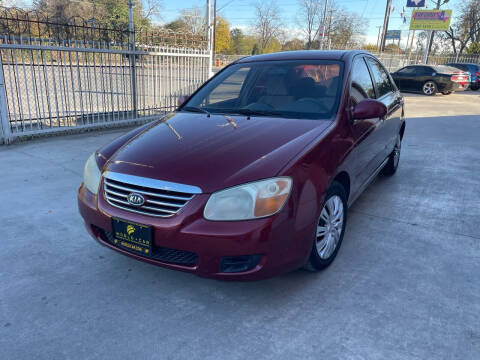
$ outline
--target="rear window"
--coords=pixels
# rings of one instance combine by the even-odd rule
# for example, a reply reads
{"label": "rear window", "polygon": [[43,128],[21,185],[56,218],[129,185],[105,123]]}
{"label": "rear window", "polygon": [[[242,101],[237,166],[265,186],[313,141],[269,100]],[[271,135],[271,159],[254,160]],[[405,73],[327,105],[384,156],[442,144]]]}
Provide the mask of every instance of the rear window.
{"label": "rear window", "polygon": [[450,74],[454,73],[459,71],[459,69],[454,67],[443,65],[438,65],[434,67],[434,69],[437,73]]}

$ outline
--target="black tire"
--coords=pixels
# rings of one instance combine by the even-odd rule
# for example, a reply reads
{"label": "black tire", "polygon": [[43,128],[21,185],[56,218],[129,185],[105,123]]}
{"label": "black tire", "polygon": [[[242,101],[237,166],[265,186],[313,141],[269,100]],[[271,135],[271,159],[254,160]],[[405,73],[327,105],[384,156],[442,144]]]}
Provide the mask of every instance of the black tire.
{"label": "black tire", "polygon": [[430,81],[426,81],[422,86],[422,92],[423,94],[428,96],[432,96],[436,94],[438,90],[436,83],[434,81],[428,80]]}
{"label": "black tire", "polygon": [[474,91],[477,91],[480,87],[480,85],[478,84],[471,84],[470,89]]}
{"label": "black tire", "polygon": [[389,155],[387,163],[384,167],[381,172],[381,174],[387,176],[391,176],[395,174],[397,170],[399,163],[401,152],[401,138],[400,134],[398,134],[394,148],[391,154]]}
{"label": "black tire", "polygon": [[[318,215],[317,225],[310,255],[308,260],[304,267],[306,270],[315,272],[326,268],[333,262],[341,246],[347,222],[347,201],[345,189],[339,182],[334,181],[331,185],[326,194],[325,199],[319,214]],[[340,200],[343,207],[342,218],[342,223],[337,228],[341,228],[341,232],[338,236],[338,240],[335,241],[335,246],[332,252],[326,257],[322,258],[317,247],[317,242],[319,237],[323,239],[327,244],[328,242],[327,236],[329,236],[326,231],[324,236],[317,236],[318,230],[320,225],[327,225],[323,220],[321,214],[325,208],[328,212],[327,203],[330,199]],[[330,227],[335,234],[339,234],[335,227]],[[327,229],[327,226],[323,227]]]}

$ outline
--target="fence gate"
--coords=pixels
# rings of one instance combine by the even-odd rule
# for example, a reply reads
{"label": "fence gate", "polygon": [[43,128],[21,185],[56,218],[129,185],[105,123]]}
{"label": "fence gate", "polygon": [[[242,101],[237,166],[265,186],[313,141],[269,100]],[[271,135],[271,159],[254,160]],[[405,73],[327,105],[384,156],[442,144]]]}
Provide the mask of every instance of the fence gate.
{"label": "fence gate", "polygon": [[13,16],[10,9],[2,9],[0,16],[0,142],[9,143],[17,137],[95,127],[117,126],[148,121],[175,109],[177,98],[192,92],[208,78],[208,55],[205,38],[189,34],[177,34],[165,31],[158,33],[135,33],[135,46],[129,44],[129,31],[89,27],[83,22],[75,19],[67,24],[52,23],[38,14],[16,11]]}

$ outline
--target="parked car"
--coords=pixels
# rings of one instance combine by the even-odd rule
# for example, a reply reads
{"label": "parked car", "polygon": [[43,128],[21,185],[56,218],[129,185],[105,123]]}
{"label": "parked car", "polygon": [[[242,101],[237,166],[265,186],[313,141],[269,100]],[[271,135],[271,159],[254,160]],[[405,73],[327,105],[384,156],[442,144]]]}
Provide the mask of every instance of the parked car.
{"label": "parked car", "polygon": [[470,89],[474,90],[478,90],[480,87],[480,66],[479,64],[467,63],[448,63],[447,66],[454,67],[465,72],[469,72],[471,77],[470,80]]}
{"label": "parked car", "polygon": [[469,81],[469,75],[455,68],[443,65],[409,65],[391,74],[397,86],[401,91],[408,92],[420,92],[429,96],[434,95],[438,92],[447,95],[458,90],[464,90]]}
{"label": "parked car", "polygon": [[359,51],[293,51],[243,58],[226,67],[204,84],[173,112],[127,133],[94,153],[87,161],[78,195],[79,209],[89,233],[104,246],[144,262],[213,278],[248,280],[265,278],[301,267],[315,271],[327,267],[338,254],[347,222],[347,209],[379,172],[392,176],[397,169],[405,127],[403,98],[382,64],[370,54]]}

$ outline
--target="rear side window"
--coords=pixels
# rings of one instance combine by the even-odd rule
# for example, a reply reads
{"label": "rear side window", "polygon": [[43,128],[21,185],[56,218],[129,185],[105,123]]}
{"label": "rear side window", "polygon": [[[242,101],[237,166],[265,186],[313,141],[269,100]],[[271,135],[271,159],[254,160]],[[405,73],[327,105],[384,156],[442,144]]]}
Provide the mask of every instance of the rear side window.
{"label": "rear side window", "polygon": [[378,62],[374,60],[369,58],[367,61],[370,63],[370,67],[372,72],[373,79],[378,93],[377,96],[379,98],[395,90],[394,89],[389,76],[383,68]]}
{"label": "rear side window", "polygon": [[370,98],[375,98],[375,93],[371,77],[365,62],[363,58],[357,58],[354,63],[352,68],[351,75],[350,96],[354,103],[354,105],[365,99]]}
{"label": "rear side window", "polygon": [[418,66],[420,67],[416,67],[416,75],[420,75],[418,76],[425,75],[431,75],[435,72],[433,68],[422,66]]}
{"label": "rear side window", "polygon": [[398,73],[406,75],[413,74],[415,73],[415,68],[411,67],[406,67],[404,68],[399,70]]}

